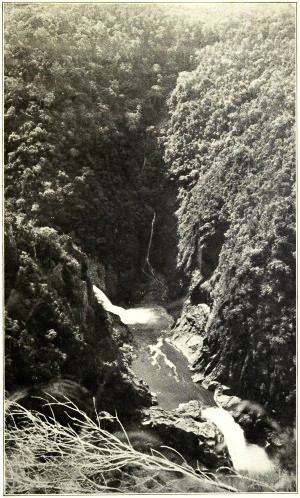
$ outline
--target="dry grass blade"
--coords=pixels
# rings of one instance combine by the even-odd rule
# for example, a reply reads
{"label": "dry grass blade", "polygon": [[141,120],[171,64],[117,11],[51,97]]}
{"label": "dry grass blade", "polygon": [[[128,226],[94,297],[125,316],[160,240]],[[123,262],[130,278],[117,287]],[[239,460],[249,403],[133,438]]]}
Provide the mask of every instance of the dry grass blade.
{"label": "dry grass blade", "polygon": [[[221,481],[213,474],[207,474],[191,467],[185,460],[180,464],[171,461],[157,451],[152,450],[151,454],[142,453],[134,449],[128,437],[126,442],[121,441],[113,434],[101,427],[101,418],[99,414],[95,422],[82,412],[68,398],[64,404],[54,399],[48,405],[53,407],[51,421],[41,414],[29,411],[15,402],[8,402],[6,411],[8,423],[6,429],[6,494],[31,494],[35,493],[58,494],[90,494],[100,492],[147,492],[176,491],[181,483],[188,482],[189,488],[196,492],[226,492],[248,491],[240,483],[247,481],[268,487],[272,491],[276,491],[272,487],[238,474],[231,475],[231,483]],[[65,427],[56,422],[54,405],[59,406],[69,415],[72,426]],[[127,437],[126,432],[117,416],[113,417]],[[236,485],[232,485],[233,478],[237,481]]]}
{"label": "dry grass blade", "polygon": [[[171,481],[175,473],[179,476],[190,478],[199,490],[209,487],[216,490],[236,491],[235,487],[216,483],[202,477],[191,467],[186,464],[182,466],[168,460],[163,455],[147,454],[135,450],[130,443],[121,442],[116,436],[101,428],[101,419],[96,423],[69,401],[62,403],[53,399],[50,405],[59,405],[66,408],[66,412],[70,414],[70,421],[80,429],[80,434],[71,427],[62,426],[55,419],[54,413],[49,421],[41,414],[28,411],[17,403],[11,402],[6,406],[10,422],[6,429],[6,492],[12,494],[40,492],[49,493],[93,493],[101,491],[136,492],[142,489],[146,489],[149,484],[158,490],[163,487],[163,482]],[[122,430],[126,433],[121,423]]]}

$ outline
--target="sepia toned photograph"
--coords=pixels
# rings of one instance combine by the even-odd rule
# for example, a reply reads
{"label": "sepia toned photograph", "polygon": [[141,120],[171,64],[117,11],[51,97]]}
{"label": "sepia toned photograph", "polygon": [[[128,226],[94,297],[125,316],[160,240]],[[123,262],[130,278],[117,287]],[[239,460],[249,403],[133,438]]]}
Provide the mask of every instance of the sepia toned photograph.
{"label": "sepia toned photograph", "polygon": [[3,495],[55,495],[158,494],[297,493],[296,378],[296,2],[229,3],[41,2],[3,2],[3,152],[4,341],[4,434]]}

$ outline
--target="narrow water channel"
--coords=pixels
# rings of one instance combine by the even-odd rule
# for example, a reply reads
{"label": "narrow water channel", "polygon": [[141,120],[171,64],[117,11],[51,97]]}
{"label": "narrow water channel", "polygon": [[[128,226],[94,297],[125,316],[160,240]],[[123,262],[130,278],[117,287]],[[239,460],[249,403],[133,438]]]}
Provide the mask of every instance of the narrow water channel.
{"label": "narrow water channel", "polygon": [[[176,408],[181,403],[187,402],[191,400],[198,400],[209,406],[215,406],[212,394],[200,385],[194,383],[191,379],[191,373],[188,367],[188,362],[184,355],[174,346],[170,342],[167,336],[172,324],[172,319],[165,309],[159,306],[151,308],[155,320],[148,323],[131,325],[131,328],[134,332],[134,338],[133,343],[135,351],[135,357],[132,363],[132,369],[138,378],[144,380],[148,385],[152,393],[156,395],[157,401],[159,406],[164,409],[169,410]],[[144,308],[146,314],[149,316],[149,308]]]}
{"label": "narrow water channel", "polygon": [[[156,395],[158,406],[167,410],[172,410],[182,403],[192,400],[198,400],[207,406],[202,413],[205,417],[215,423],[223,434],[235,469],[241,471],[246,471],[250,474],[265,474],[273,470],[274,466],[263,448],[246,442],[243,430],[234,420],[230,414],[221,408],[217,407],[212,394],[200,385],[194,383],[191,379],[191,373],[188,367],[188,362],[184,355],[168,340],[168,332],[172,325],[172,320],[164,308],[159,307],[145,308],[145,316],[154,318],[146,323],[135,324],[130,327],[134,332],[134,345],[136,354],[131,366],[138,378],[143,379],[148,385],[152,393]],[[143,316],[143,308],[138,308],[139,317]]]}
{"label": "narrow water channel", "polygon": [[168,336],[173,323],[173,319],[162,306],[157,306],[126,309],[113,305],[107,297],[101,290],[94,286],[95,295],[107,311],[118,315],[125,324],[129,325],[133,333],[133,342],[135,353],[131,368],[138,378],[147,383],[152,393],[156,395],[158,405],[165,410],[172,410],[182,403],[194,400],[202,402],[206,406],[202,414],[209,420],[216,424],[223,434],[235,468],[256,474],[264,474],[272,471],[274,467],[264,449],[252,444],[247,443],[243,431],[228,412],[221,408],[217,407],[212,394],[200,385],[194,383],[191,379],[191,373],[188,367],[188,362],[184,355],[169,341]]}
{"label": "narrow water channel", "polygon": [[194,400],[198,400],[209,406],[215,406],[213,395],[200,385],[194,383],[191,379],[191,373],[188,367],[188,362],[184,355],[168,341],[168,333],[172,326],[174,320],[163,307],[156,305],[126,309],[113,305],[107,297],[101,290],[94,286],[95,295],[107,311],[117,314],[124,323],[128,325],[133,333],[133,344],[135,353],[131,368],[138,378],[144,381],[149,387],[151,392],[156,395],[158,405],[162,408],[168,410],[176,408],[179,404]]}

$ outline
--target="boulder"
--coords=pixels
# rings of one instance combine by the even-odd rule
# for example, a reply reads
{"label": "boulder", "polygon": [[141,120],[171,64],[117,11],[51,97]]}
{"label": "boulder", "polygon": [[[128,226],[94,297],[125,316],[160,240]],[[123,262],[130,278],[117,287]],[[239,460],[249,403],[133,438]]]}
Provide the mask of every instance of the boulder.
{"label": "boulder", "polygon": [[217,387],[219,386],[219,382],[218,382],[214,380],[208,379],[204,379],[202,382],[202,386],[206,389],[212,392],[214,392]]}
{"label": "boulder", "polygon": [[198,383],[196,382],[201,382],[205,379],[205,375],[201,373],[197,373],[193,375],[192,374],[192,378],[193,382]]}
{"label": "boulder", "polygon": [[189,416],[194,418],[195,420],[199,421],[203,420],[201,418],[201,412],[204,405],[200,401],[196,400],[193,400],[186,403],[183,403],[178,406],[178,408],[176,408],[175,412],[184,416]]}
{"label": "boulder", "polygon": [[195,465],[199,462],[210,468],[217,468],[223,466],[231,466],[230,458],[228,454],[227,449],[224,445],[224,439],[222,435],[214,424],[201,418],[201,406],[198,401],[180,405],[177,409],[171,411],[167,411],[157,407],[152,407],[141,411],[141,422],[144,427],[148,427],[155,430],[161,439],[163,444],[175,449],[189,462]]}

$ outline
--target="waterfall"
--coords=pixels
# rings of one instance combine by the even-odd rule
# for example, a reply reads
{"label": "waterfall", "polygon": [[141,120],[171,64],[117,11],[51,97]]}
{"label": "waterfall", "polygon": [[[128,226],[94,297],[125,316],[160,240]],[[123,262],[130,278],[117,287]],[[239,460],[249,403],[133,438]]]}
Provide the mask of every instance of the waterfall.
{"label": "waterfall", "polygon": [[162,283],[156,275],[152,266],[149,259],[150,258],[150,254],[154,230],[154,226],[156,218],[156,213],[154,212],[151,225],[151,229],[149,241],[147,251],[147,253],[144,266],[142,270],[146,275],[150,276],[156,280],[157,282]]}
{"label": "waterfall", "polygon": [[274,467],[265,450],[257,445],[247,443],[245,439],[244,432],[240,426],[236,423],[230,413],[223,409],[218,407],[208,407],[201,412],[203,416],[215,423],[215,424],[223,434],[234,468],[238,471],[247,471],[252,474],[264,474],[272,471]]}
{"label": "waterfall", "polygon": [[96,297],[99,303],[100,302],[101,303],[106,311],[112,311],[112,308],[114,308],[114,306],[109,299],[102,290],[97,287],[94,284],[93,286],[93,290]]}
{"label": "waterfall", "polygon": [[[234,420],[229,412],[219,407],[207,407],[202,410],[202,416],[213,422],[224,435],[224,440],[233,463],[233,467],[238,471],[246,471],[250,474],[265,474],[273,470],[274,466],[264,449],[256,445],[247,443],[242,429]],[[187,383],[180,385],[180,364],[177,359],[174,363],[162,349],[166,342],[161,336],[157,341],[148,345],[147,350],[143,353],[155,369],[155,371],[146,371],[151,383],[155,377],[157,370],[162,370],[162,377],[154,389],[155,392],[163,391],[163,396],[173,403],[173,397],[177,400],[177,395],[185,401],[192,399],[196,399],[195,393],[190,391],[190,388]],[[107,311],[115,314],[119,316],[123,323],[130,325],[136,325],[139,332],[142,330],[141,325],[156,326],[161,330],[172,324],[168,323],[168,319],[172,321],[163,308],[159,306],[153,307],[145,307],[126,309],[112,304],[104,292],[95,286],[92,286],[97,299]],[[140,362],[139,369],[139,374],[142,378],[145,371],[145,362]],[[170,376],[175,382],[170,386],[165,380]],[[188,396],[185,400],[185,390],[188,390]],[[194,389],[196,385],[192,382]],[[197,397],[200,392],[196,392]]]}
{"label": "waterfall", "polygon": [[151,226],[151,230],[149,242],[148,247],[146,259],[146,263],[150,264],[149,261],[151,245],[152,245],[152,241],[154,229],[154,225],[156,217],[156,213],[154,212]]}
{"label": "waterfall", "polygon": [[104,292],[94,285],[93,286],[93,290],[96,297],[99,303],[103,306],[105,310],[114,314],[118,315],[123,323],[127,325],[143,325],[151,323],[154,324],[163,323],[167,326],[171,319],[167,314],[163,308],[158,306],[154,307],[143,307],[126,309],[122,307],[112,304],[108,297],[106,296]]}
{"label": "waterfall", "polygon": [[122,316],[123,318],[124,316],[126,311],[124,308],[117,306],[113,305],[109,299],[102,290],[101,290],[94,285],[93,286],[94,293],[97,299],[102,305],[106,311],[113,313],[119,316],[123,322]]}

